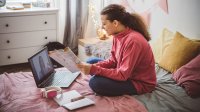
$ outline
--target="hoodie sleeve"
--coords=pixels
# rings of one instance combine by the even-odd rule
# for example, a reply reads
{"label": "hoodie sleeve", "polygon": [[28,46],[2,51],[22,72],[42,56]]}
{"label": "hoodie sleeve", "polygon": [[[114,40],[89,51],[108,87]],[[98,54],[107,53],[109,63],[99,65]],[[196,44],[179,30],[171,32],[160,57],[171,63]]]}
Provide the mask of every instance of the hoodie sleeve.
{"label": "hoodie sleeve", "polygon": [[112,68],[106,68],[108,67],[107,64],[104,64],[107,62],[103,62],[102,65],[98,66],[98,64],[96,65],[92,65],[90,72],[90,74],[93,74],[110,78],[116,80],[118,80],[123,81],[128,79],[131,75],[135,65],[136,65],[140,52],[142,49],[142,47],[137,43],[133,41],[130,42],[126,44],[128,45],[124,48],[121,49],[123,49],[121,53],[122,57],[121,59],[122,61],[117,65],[115,61],[115,63],[111,60],[117,60],[113,58],[106,63],[109,63],[108,65],[114,64],[118,67]]}

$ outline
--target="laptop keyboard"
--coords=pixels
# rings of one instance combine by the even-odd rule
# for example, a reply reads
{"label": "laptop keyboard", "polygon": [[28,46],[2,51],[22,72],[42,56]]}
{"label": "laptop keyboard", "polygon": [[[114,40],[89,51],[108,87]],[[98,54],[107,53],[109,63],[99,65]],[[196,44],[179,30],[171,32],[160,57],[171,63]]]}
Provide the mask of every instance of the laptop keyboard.
{"label": "laptop keyboard", "polygon": [[50,77],[46,78],[48,79],[43,82],[45,83],[41,85],[48,86],[50,85],[51,86],[56,86],[60,85],[60,83],[64,80],[63,75],[63,73],[61,72],[57,72],[55,77],[55,73],[51,74]]}
{"label": "laptop keyboard", "polygon": [[40,84],[40,87],[55,86],[64,87],[68,87],[75,79],[80,73],[81,72],[72,73],[69,71],[58,71],[53,73],[44,81],[42,81],[44,82]]}

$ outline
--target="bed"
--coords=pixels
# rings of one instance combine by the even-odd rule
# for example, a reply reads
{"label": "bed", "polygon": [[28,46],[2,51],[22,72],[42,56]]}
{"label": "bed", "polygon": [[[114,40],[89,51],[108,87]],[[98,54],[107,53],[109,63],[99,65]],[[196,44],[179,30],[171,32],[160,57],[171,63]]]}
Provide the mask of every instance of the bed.
{"label": "bed", "polygon": [[[92,90],[89,89],[88,83],[90,76],[80,75],[76,80],[69,88],[63,90],[65,91],[76,90],[82,94],[88,93],[89,95],[85,96],[95,101],[95,105],[75,110],[77,112],[136,112],[148,112],[146,111],[153,112],[198,112],[200,109],[199,105],[200,103],[200,98],[192,98],[188,96],[182,87],[178,86],[171,76],[173,76],[169,72],[156,65],[157,80],[158,84],[155,91],[142,95],[132,95],[134,96],[126,95],[116,97],[112,97],[100,96],[93,94]],[[40,89],[36,87],[33,77],[31,72],[17,72],[15,73],[4,73],[0,75],[0,111],[3,112],[68,112],[68,110],[64,108],[59,106],[55,101],[51,99],[42,98]],[[56,70],[62,70],[65,68],[60,68]]]}
{"label": "bed", "polygon": [[172,74],[162,68],[157,64],[156,66],[157,82],[158,83],[155,90],[151,93],[149,93],[142,95],[134,96],[134,98],[135,98],[143,103],[149,112],[199,112],[200,108],[199,106],[200,104],[200,98],[191,98],[185,91],[181,86],[177,85],[176,81],[172,78]]}
{"label": "bed", "polygon": [[[81,74],[72,84],[69,88],[63,89],[64,91],[77,90],[81,94],[88,94],[88,98],[92,99],[95,103],[95,105],[75,110],[75,112],[199,112],[200,110],[200,45],[200,41],[192,41],[187,39],[177,32],[172,40],[171,35],[168,30],[164,29],[158,43],[154,43],[157,48],[152,47],[155,57],[157,64],[155,65],[157,78],[157,85],[155,90],[150,93],[148,93],[141,95],[126,95],[114,97],[99,96],[94,94],[92,90],[89,88],[88,83],[90,76]],[[18,72],[14,73],[4,73],[0,75],[0,112],[71,112],[64,108],[59,106],[54,100],[50,99],[43,98],[41,94],[41,90],[37,88],[35,83],[31,72]],[[106,43],[109,48],[106,53],[101,47],[97,47],[93,48],[95,53],[102,58],[106,59],[108,57],[110,48],[110,43]],[[64,70],[67,68],[59,68],[58,70]],[[100,48],[102,51],[96,51]],[[103,55],[99,54],[99,53],[103,52]],[[162,45],[158,44],[162,43]],[[105,47],[106,45],[102,45]]]}
{"label": "bed", "polygon": [[[32,74],[31,72],[17,72],[15,73],[4,73],[0,75],[0,112],[69,112],[68,110],[64,108],[59,106],[53,99],[47,99],[42,97],[41,89],[37,88]],[[147,112],[147,111],[143,104],[135,98],[131,96],[127,95],[120,96],[118,97],[114,97],[98,96],[92,93],[94,92],[89,88],[88,83],[90,76],[81,75],[76,79],[75,83],[74,81],[70,87],[71,88],[63,89],[63,91],[77,90],[80,94],[88,94],[88,96],[85,96],[95,101],[95,105],[75,110],[75,112],[124,112],[122,111],[129,112]],[[63,70],[66,68],[60,68],[56,70]]]}

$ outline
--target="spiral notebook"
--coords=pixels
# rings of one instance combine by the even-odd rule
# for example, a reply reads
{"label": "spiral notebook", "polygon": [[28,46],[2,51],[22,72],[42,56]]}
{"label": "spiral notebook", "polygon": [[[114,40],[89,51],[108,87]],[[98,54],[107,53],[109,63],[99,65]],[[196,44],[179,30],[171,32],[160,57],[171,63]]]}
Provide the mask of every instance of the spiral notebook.
{"label": "spiral notebook", "polygon": [[[72,91],[65,92],[62,94],[57,95],[54,99],[59,105],[64,107],[65,108],[69,110],[73,110],[88,106],[93,105],[96,103],[90,99],[83,96],[75,90],[70,90]],[[73,101],[73,99],[76,99],[76,100]],[[78,99],[76,98],[80,98]]]}

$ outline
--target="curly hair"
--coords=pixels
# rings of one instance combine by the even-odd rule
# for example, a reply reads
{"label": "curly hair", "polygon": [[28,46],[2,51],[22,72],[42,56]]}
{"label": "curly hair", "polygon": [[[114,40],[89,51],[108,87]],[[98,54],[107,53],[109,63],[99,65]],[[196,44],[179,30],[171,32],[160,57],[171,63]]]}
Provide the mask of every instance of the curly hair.
{"label": "curly hair", "polygon": [[111,4],[107,6],[101,11],[101,15],[105,15],[107,16],[107,20],[113,21],[116,20],[118,21],[125,26],[126,26],[142,34],[147,41],[149,41],[151,38],[148,31],[146,26],[143,20],[139,15],[135,13],[131,14],[130,13],[126,11],[125,7],[122,6],[117,4]]}

